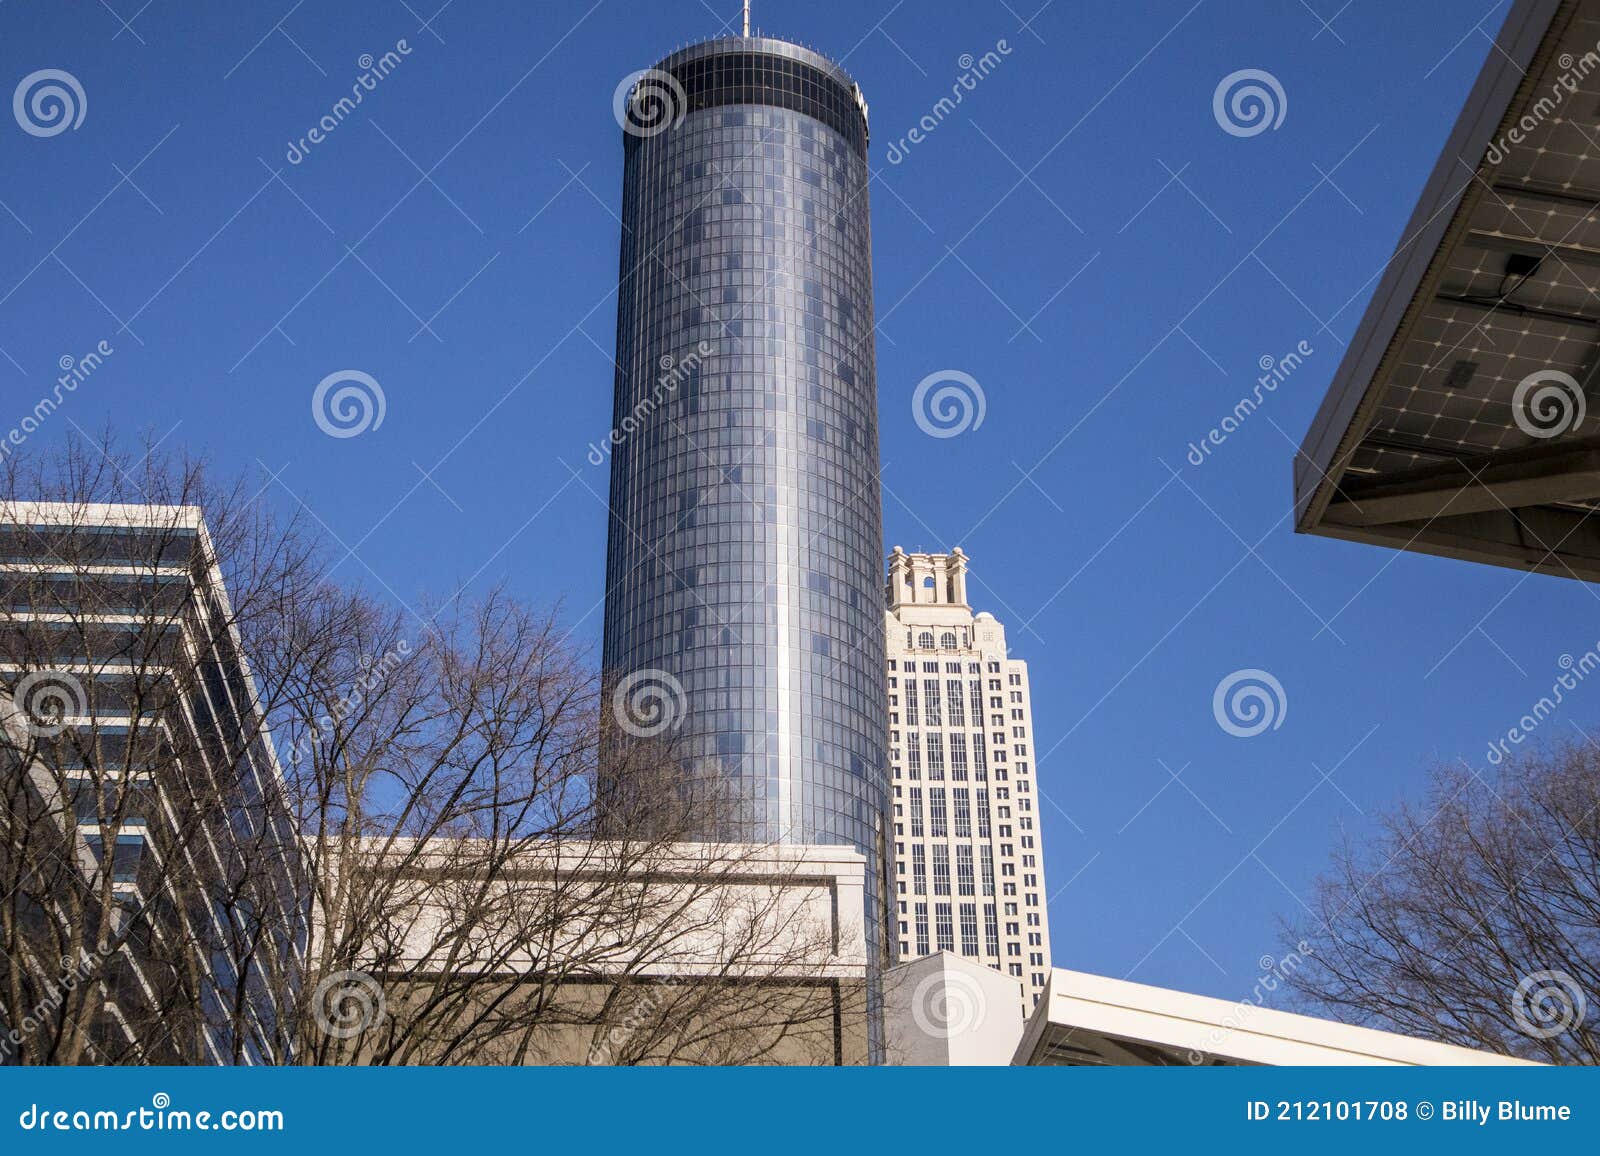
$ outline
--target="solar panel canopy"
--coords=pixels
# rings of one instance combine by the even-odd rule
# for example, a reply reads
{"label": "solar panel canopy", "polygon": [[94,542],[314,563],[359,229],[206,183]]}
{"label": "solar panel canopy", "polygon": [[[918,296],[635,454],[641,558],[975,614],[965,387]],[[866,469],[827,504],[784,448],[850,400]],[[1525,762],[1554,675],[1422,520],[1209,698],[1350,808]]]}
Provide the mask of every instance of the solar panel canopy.
{"label": "solar panel canopy", "polygon": [[1600,578],[1600,264],[1600,0],[1521,0],[1513,6],[1362,320],[1295,463],[1296,526],[1306,532],[1592,580]]}

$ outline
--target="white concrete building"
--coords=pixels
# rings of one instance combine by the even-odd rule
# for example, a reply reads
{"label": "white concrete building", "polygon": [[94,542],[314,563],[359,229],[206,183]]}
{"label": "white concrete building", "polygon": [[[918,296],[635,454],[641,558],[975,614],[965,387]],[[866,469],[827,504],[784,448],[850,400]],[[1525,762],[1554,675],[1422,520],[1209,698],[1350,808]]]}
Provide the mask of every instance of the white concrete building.
{"label": "white concrete building", "polygon": [[886,1062],[896,1066],[1010,1066],[1025,1024],[1019,1000],[1022,990],[1018,980],[945,950],[899,964],[886,971],[884,985]]}
{"label": "white concrete building", "polygon": [[1052,968],[1043,997],[1025,1023],[1018,1014],[1015,981],[947,951],[895,966],[886,973],[885,996],[887,1055],[889,1064],[925,1066],[1438,1066],[1527,1065],[1529,1060],[1268,1008],[1252,1000],[1230,1001],[1064,969]]}
{"label": "white concrete building", "polygon": [[1526,1060],[1259,1006],[1249,1001],[1229,1001],[1059,968],[1051,974],[1045,998],[1028,1022],[1012,1063],[1022,1066],[1361,1066],[1376,1065],[1433,1066],[1528,1065]]}
{"label": "white concrete building", "polygon": [[9,906],[6,950],[0,958],[0,1061],[106,1064],[278,1064],[291,1055],[283,1001],[301,962],[304,920],[293,899],[303,893],[304,864],[296,855],[291,812],[211,530],[198,506],[42,501],[0,501],[0,773],[7,777],[6,807],[0,814],[0,886]]}
{"label": "white concrete building", "polygon": [[966,555],[958,548],[946,554],[909,554],[896,546],[889,560],[886,599],[895,922],[892,939],[901,962],[945,950],[1005,974],[1021,984],[1024,1015],[1037,1003],[1049,976],[1049,933],[1036,798],[1031,711],[1026,663],[1008,656],[1004,628],[987,612],[974,613],[966,598]]}
{"label": "white concrete building", "polygon": [[[361,896],[345,901],[354,917],[320,911],[313,949],[345,948],[380,1008],[345,1032],[351,1059],[381,1052],[386,1062],[502,1064],[691,1064],[861,1065],[869,1062],[868,951],[864,931],[865,858],[853,848],[835,845],[533,841],[514,849],[486,840],[366,838],[345,851],[347,879],[330,862],[324,893]],[[316,997],[331,1004],[353,989],[345,982]],[[437,1050],[450,1043],[448,1061]]]}

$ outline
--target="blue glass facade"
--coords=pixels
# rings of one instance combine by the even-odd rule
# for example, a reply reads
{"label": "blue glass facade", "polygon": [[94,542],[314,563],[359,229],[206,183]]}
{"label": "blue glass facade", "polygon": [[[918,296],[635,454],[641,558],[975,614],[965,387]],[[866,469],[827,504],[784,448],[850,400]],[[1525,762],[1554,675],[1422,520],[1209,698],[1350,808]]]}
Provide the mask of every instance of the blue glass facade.
{"label": "blue glass facade", "polygon": [[604,661],[612,679],[647,670],[667,672],[683,686],[686,713],[675,735],[688,784],[712,785],[734,804],[706,837],[855,845],[869,857],[869,939],[880,945],[887,736],[881,568],[882,551],[865,107],[853,82],[827,59],[791,44],[764,38],[726,38],[693,46],[666,58],[640,83],[654,85],[651,127],[626,130]]}

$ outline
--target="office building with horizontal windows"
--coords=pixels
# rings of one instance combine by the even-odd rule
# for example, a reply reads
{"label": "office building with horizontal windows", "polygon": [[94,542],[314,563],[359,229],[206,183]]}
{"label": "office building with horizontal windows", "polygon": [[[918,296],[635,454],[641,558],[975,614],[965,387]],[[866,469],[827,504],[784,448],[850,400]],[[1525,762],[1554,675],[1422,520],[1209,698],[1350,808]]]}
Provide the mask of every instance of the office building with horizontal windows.
{"label": "office building with horizontal windows", "polygon": [[910,960],[943,950],[1007,974],[1021,985],[1025,1014],[1042,995],[1050,969],[1049,932],[1037,798],[1032,716],[1026,663],[1008,655],[1003,626],[989,612],[974,613],[967,600],[966,555],[958,548],[943,554],[908,554],[896,546],[889,559],[886,589],[886,671],[889,700],[892,822],[897,959]]}
{"label": "office building with horizontal windows", "polygon": [[280,1064],[291,1057],[290,1017],[279,1004],[297,991],[307,926],[300,858],[283,784],[206,525],[196,507],[19,502],[0,504],[0,759],[7,798],[0,816],[0,890],[6,910],[0,964],[0,1063]]}

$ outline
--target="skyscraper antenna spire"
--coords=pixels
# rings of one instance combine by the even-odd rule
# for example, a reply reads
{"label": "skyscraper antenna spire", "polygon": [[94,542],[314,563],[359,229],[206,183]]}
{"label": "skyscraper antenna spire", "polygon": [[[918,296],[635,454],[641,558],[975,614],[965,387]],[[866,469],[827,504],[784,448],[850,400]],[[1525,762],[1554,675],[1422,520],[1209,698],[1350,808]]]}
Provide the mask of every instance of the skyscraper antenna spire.
{"label": "skyscraper antenna spire", "polygon": [[750,35],[750,0],[744,0],[743,7],[743,34],[747,39]]}

